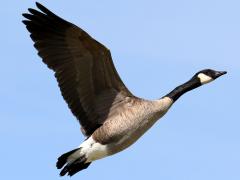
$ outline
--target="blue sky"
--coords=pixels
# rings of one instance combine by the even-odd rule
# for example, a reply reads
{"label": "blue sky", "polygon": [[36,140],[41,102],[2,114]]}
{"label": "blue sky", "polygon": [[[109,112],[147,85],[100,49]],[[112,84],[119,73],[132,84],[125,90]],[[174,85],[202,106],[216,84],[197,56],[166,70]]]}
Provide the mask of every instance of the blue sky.
{"label": "blue sky", "polygon": [[[124,179],[207,180],[236,180],[240,179],[240,136],[239,105],[240,33],[240,2],[236,0],[199,0],[195,1],[187,0],[180,1],[174,0],[165,1],[153,0],[144,1],[138,0],[126,1],[95,0],[81,1],[39,1],[59,15],[81,27],[111,50],[115,65],[124,82],[135,95],[150,99],[160,98],[175,87],[189,79],[195,72],[207,68],[229,71],[227,75],[210,84],[206,85],[183,96],[172,108],[166,116],[162,119],[136,143],[128,149],[114,156],[95,162],[86,170],[76,175],[71,179]],[[59,179],[69,179],[65,177],[60,178],[55,167],[56,158],[63,153],[76,147],[82,142],[83,137],[80,133],[78,124],[62,98],[53,74],[41,61],[32,45],[29,35],[21,21],[21,14],[31,7],[35,7],[34,1],[20,1],[2,1],[0,14],[1,22],[1,64],[0,79],[1,83],[0,140],[1,144],[0,153],[1,161],[0,166],[1,172],[0,179],[22,179],[26,180]]]}

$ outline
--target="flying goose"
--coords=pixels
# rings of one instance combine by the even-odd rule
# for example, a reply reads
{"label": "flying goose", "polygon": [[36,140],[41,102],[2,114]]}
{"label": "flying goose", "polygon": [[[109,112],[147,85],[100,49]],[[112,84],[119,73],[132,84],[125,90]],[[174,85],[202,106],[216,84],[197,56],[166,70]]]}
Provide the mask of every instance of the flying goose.
{"label": "flying goose", "polygon": [[185,93],[212,81],[227,73],[224,71],[218,71],[207,69],[201,71],[197,73],[187,82],[177,87],[165,96],[160,99],[152,101],[143,99],[135,96],[129,91],[120,78],[115,68],[112,60],[110,51],[103,45],[94,39],[82,29],[71,23],[59,17],[37,2],[36,5],[39,10],[29,8],[29,12],[22,15],[27,19],[22,21],[30,33],[30,37],[34,42],[34,47],[38,50],[38,54],[46,65],[55,72],[55,76],[58,82],[62,95],[69,107],[80,123],[82,132],[87,138],[78,148],[66,153],[59,157],[56,165],[58,169],[62,169],[59,175],[63,176],[67,174],[71,176],[82,170],[87,168],[93,161],[115,154],[125,149],[131,145],[137,140],[159,119],[164,115],[178,98]]}

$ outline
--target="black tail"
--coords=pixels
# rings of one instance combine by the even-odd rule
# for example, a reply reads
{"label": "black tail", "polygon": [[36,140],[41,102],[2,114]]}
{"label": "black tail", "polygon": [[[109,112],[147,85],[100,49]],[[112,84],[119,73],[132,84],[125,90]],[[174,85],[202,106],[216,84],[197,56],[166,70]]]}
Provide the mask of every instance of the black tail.
{"label": "black tail", "polygon": [[82,170],[87,168],[91,163],[85,163],[85,160],[84,160],[80,158],[79,159],[75,161],[72,163],[67,164],[60,173],[60,176],[64,176],[67,172],[69,176],[72,176],[78,172]]}
{"label": "black tail", "polygon": [[75,153],[77,151],[81,149],[79,148],[78,148],[64,154],[59,157],[57,162],[56,165],[58,169],[60,169],[64,166],[60,173],[60,176],[63,176],[67,174],[67,172],[69,176],[73,176],[73,175],[82,170],[87,168],[91,163],[84,163],[86,162],[86,158],[84,156],[80,157],[77,159],[71,162],[68,162],[68,157]]}
{"label": "black tail", "polygon": [[80,148],[76,148],[76,149],[70,151],[64,154],[59,157],[57,162],[56,165],[57,168],[60,169],[67,163],[67,160],[70,155],[74,153],[78,150],[80,150]]}

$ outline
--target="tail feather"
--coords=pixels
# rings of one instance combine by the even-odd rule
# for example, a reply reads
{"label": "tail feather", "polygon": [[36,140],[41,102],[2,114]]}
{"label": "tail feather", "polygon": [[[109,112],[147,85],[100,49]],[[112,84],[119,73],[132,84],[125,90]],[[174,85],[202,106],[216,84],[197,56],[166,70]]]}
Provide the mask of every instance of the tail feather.
{"label": "tail feather", "polygon": [[60,173],[60,176],[63,176],[67,174],[67,172],[69,176],[72,176],[82,170],[87,168],[91,163],[85,163],[85,159],[84,161],[80,159],[77,160],[72,163],[67,164]]}
{"label": "tail feather", "polygon": [[73,166],[69,169],[68,174],[70,176],[72,176],[80,171],[85,169],[89,167],[88,166],[92,163],[90,162],[91,163],[87,163],[75,164],[77,165],[73,164]]}
{"label": "tail feather", "polygon": [[77,151],[81,149],[80,148],[76,148],[76,149],[70,151],[64,154],[59,157],[57,162],[56,165],[57,168],[60,169],[67,163],[68,157]]}
{"label": "tail feather", "polygon": [[[69,176],[72,176],[78,172],[82,170],[87,168],[91,163],[91,162],[86,163],[86,159],[84,155],[79,157],[76,157],[77,156],[75,155],[79,153],[77,151],[81,150],[81,148],[77,148],[64,154],[58,158],[58,160],[56,164],[57,168],[60,169],[64,166],[60,173],[60,176],[63,176],[67,174],[67,172]],[[74,157],[74,161],[72,158]],[[75,160],[75,156],[76,158]]]}

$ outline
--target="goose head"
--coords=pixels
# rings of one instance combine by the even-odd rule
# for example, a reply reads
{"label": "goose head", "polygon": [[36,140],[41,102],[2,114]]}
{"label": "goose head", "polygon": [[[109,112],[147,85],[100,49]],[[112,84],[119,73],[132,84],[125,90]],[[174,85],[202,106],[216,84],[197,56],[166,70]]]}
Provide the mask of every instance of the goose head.
{"label": "goose head", "polygon": [[195,74],[190,80],[183,84],[177,87],[165,96],[171,98],[173,101],[174,102],[181,96],[185,93],[201,86],[210,82],[211,82],[221,76],[227,73],[226,71],[218,71],[210,69],[204,69]]}
{"label": "goose head", "polygon": [[193,78],[194,79],[198,79],[198,81],[202,84],[200,85],[206,84],[213,81],[214,80],[223,75],[227,73],[226,71],[218,71],[210,69],[207,69],[200,71],[198,73],[197,72]]}

